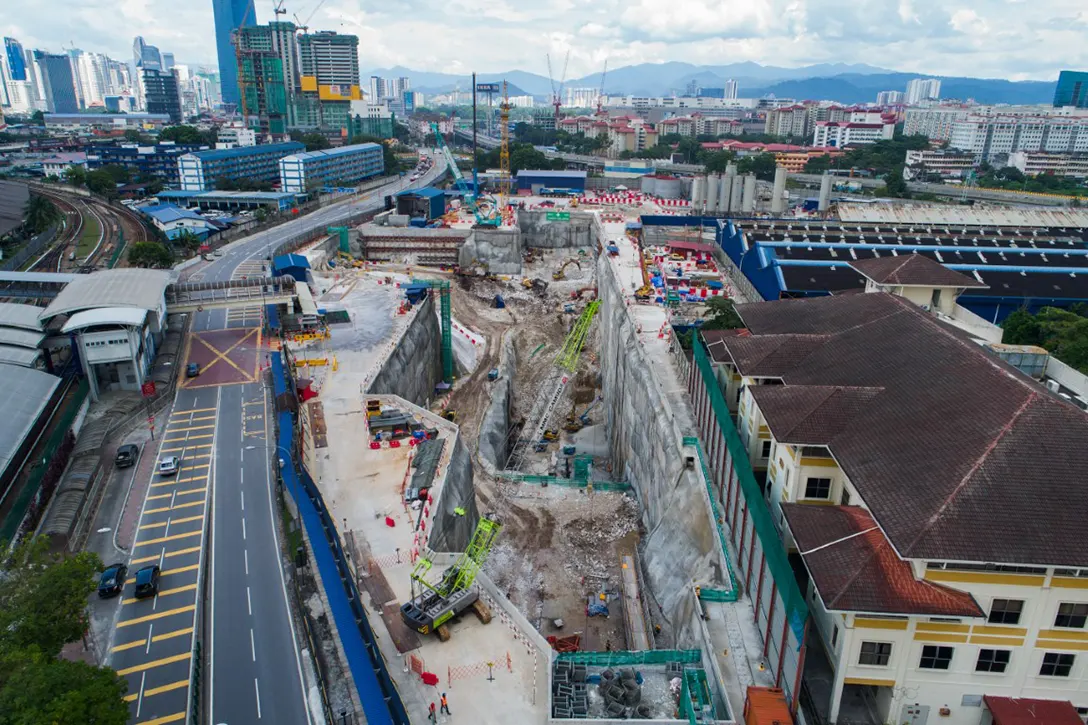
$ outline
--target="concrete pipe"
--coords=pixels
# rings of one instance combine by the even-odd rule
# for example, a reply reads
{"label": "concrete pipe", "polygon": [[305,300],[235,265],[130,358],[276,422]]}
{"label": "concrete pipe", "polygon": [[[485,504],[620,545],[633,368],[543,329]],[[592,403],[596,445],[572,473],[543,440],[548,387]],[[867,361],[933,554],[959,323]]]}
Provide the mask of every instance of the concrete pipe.
{"label": "concrete pipe", "polygon": [[753,175],[744,176],[743,193],[743,197],[742,208],[745,213],[754,213],[757,188],[757,178]]}
{"label": "concrete pipe", "polygon": [[717,174],[710,174],[707,176],[706,209],[707,213],[713,214],[717,213],[718,209],[719,189],[721,177]]}
{"label": "concrete pipe", "polygon": [[818,203],[818,211],[823,212],[829,208],[832,177],[826,173],[821,177],[821,182]]}
{"label": "concrete pipe", "polygon": [[731,210],[736,213],[742,210],[742,190],[743,186],[742,177],[734,176],[732,183],[730,206]]}
{"label": "concrete pipe", "polygon": [[721,178],[719,192],[718,209],[721,214],[726,214],[732,211],[730,203],[732,186],[736,178],[727,174]]}
{"label": "concrete pipe", "polygon": [[779,166],[776,168],[771,203],[771,214],[780,214],[784,212],[786,207],[786,184],[787,172],[785,168]]}

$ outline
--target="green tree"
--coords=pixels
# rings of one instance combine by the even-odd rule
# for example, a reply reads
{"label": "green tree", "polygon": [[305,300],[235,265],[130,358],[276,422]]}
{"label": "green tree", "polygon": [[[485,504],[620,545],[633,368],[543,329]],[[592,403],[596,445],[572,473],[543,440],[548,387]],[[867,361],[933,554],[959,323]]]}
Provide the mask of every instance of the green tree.
{"label": "green tree", "polygon": [[31,116],[30,120],[32,125],[45,126],[44,113],[40,110],[36,110]]}
{"label": "green tree", "polygon": [[881,195],[888,197],[899,198],[910,198],[910,194],[907,182],[903,179],[902,166],[895,167],[884,176],[885,185],[881,191]]}
{"label": "green tree", "polygon": [[731,151],[720,151],[710,154],[704,158],[704,162],[707,173],[724,173],[729,165],[735,160],[735,153]]}
{"label": "green tree", "polygon": [[706,302],[707,314],[707,321],[703,324],[703,329],[736,329],[744,327],[744,323],[736,311],[733,300],[723,296],[712,298]]}
{"label": "green tree", "polygon": [[773,180],[777,166],[774,154],[770,153],[759,154],[746,156],[740,159],[737,164],[737,173],[743,175],[753,173],[759,180],[769,181]]}
{"label": "green tree", "polygon": [[1001,326],[1003,330],[1002,342],[1007,344],[1022,345],[1042,345],[1043,341],[1042,327],[1037,318],[1025,308],[1021,308],[1010,314],[1004,321]]}
{"label": "green tree", "polygon": [[91,552],[83,552],[67,558],[50,551],[48,537],[39,537],[22,543],[9,560],[4,586],[0,590],[0,646],[15,648],[37,647],[46,657],[55,657],[66,643],[80,639],[88,627],[87,597],[96,587],[95,573],[102,568],[100,557]]}
{"label": "green tree", "polygon": [[[159,134],[159,141],[172,141],[178,144],[189,144],[193,145],[204,144],[209,144],[209,139],[208,134],[191,125],[177,125],[163,128]],[[214,143],[213,139],[210,143]]]}
{"label": "green tree", "polygon": [[155,140],[135,129],[129,129],[124,132],[123,137],[126,141],[133,143],[137,143],[146,145],[153,144]]}
{"label": "green tree", "polygon": [[32,194],[24,207],[24,212],[26,220],[25,224],[27,229],[33,234],[39,234],[61,220],[61,214],[52,201],[46,197],[36,194]]}
{"label": "green tree", "polygon": [[94,193],[104,196],[111,197],[116,196],[116,192],[117,183],[111,175],[103,169],[97,169],[87,173],[86,184],[87,188]]}
{"label": "green tree", "polygon": [[[313,151],[327,149],[332,147],[327,137],[322,134],[314,132],[310,133],[300,134],[296,139],[305,145],[307,151]],[[293,134],[291,138],[296,138]]]}
{"label": "green tree", "polygon": [[130,169],[124,166],[116,164],[112,164],[101,167],[101,170],[110,176],[116,184],[128,184],[131,180],[131,173]]}
{"label": "green tree", "polygon": [[64,170],[64,180],[69,184],[76,186],[81,186],[85,184],[87,179],[87,171],[83,166],[77,165],[71,165]]}
{"label": "green tree", "polygon": [[36,646],[21,650],[0,649],[0,722],[22,725],[39,725],[79,723],[90,725],[123,725],[128,721],[129,709],[123,698],[128,684],[112,670],[93,666],[86,663],[46,657]]}
{"label": "green tree", "polygon": [[136,242],[129,249],[127,258],[130,265],[134,267],[163,269],[171,266],[173,262],[173,255],[167,246],[159,242]]}
{"label": "green tree", "polygon": [[190,254],[195,253],[204,242],[198,236],[187,230],[183,230],[179,235],[172,240],[173,246],[183,249]]}

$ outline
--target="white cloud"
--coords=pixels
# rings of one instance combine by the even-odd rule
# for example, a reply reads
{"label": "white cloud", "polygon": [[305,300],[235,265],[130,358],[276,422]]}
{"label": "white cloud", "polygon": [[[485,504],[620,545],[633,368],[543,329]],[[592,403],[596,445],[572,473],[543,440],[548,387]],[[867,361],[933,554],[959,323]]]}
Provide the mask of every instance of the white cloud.
{"label": "white cloud", "polygon": [[[325,0],[309,22],[311,28],[357,34],[360,38],[360,61],[363,69],[401,65],[418,70],[457,72],[519,69],[546,74],[545,54],[561,58],[571,48],[569,78],[597,73],[607,57],[610,69],[633,63],[675,61],[717,65],[741,61],[786,66],[828,62],[862,63],[911,72],[1052,80],[1062,68],[1088,68],[1088,45],[1082,41],[1088,17],[1083,0],[852,0],[847,4],[836,0],[550,0],[546,3],[500,0],[481,4],[472,0]],[[16,37],[27,47],[58,51],[73,45],[127,60],[136,34],[188,63],[216,62],[210,0],[0,0],[0,34]],[[318,0],[309,0],[286,8],[305,20]],[[258,21],[270,20],[271,0],[258,0]]]}

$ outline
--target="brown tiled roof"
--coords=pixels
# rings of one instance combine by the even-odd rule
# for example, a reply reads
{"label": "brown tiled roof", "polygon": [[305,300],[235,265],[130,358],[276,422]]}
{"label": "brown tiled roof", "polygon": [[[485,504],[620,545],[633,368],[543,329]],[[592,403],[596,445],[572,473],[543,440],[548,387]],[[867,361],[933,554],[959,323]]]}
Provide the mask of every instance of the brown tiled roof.
{"label": "brown tiled roof", "polygon": [[828,610],[892,614],[908,614],[956,617],[982,617],[984,613],[971,595],[939,584],[915,577],[910,563],[899,557],[868,511],[858,506],[824,506],[789,503],[781,505],[786,522],[824,604]]}
{"label": "brown tiled roof", "polygon": [[948,268],[942,264],[923,255],[915,254],[906,254],[896,256],[878,257],[848,262],[850,266],[868,278],[879,284],[966,288],[987,288],[986,284]]}
{"label": "brown tiled roof", "polygon": [[1083,721],[1070,701],[1004,697],[985,695],[983,700],[992,715],[994,725],[1083,725]]}
{"label": "brown tiled roof", "polygon": [[847,426],[882,389],[829,386],[759,385],[749,388],[776,441],[797,445],[826,445]]}
{"label": "brown tiled roof", "polygon": [[742,327],[741,329],[726,329],[700,330],[700,334],[711,358],[716,362],[733,362],[722,340],[727,337],[748,336],[748,331]]}
{"label": "brown tiled roof", "polygon": [[932,317],[899,296],[871,294],[737,305],[751,337],[722,337],[721,344],[745,375],[779,377],[785,386],[821,386],[884,389],[836,423],[842,427],[828,438],[828,447],[898,552],[909,558],[1033,565],[1088,566],[1088,540],[1083,527],[1088,518],[1088,445],[1088,415],[1060,399],[970,341],[952,333]]}

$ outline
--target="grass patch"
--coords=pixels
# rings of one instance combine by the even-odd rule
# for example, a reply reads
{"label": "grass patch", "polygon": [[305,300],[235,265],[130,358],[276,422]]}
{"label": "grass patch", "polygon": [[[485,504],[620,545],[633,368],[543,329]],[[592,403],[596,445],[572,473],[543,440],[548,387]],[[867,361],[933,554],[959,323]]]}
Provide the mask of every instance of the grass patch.
{"label": "grass patch", "polygon": [[88,215],[84,217],[82,231],[80,239],[76,247],[76,258],[81,261],[87,257],[95,248],[99,244],[100,226],[97,220],[93,217]]}
{"label": "grass patch", "polygon": [[286,501],[281,498],[280,503],[280,508],[281,518],[285,535],[285,544],[287,548],[287,554],[293,557],[298,548],[303,545],[303,535],[301,529],[301,522],[297,522],[292,516],[287,506]]}

